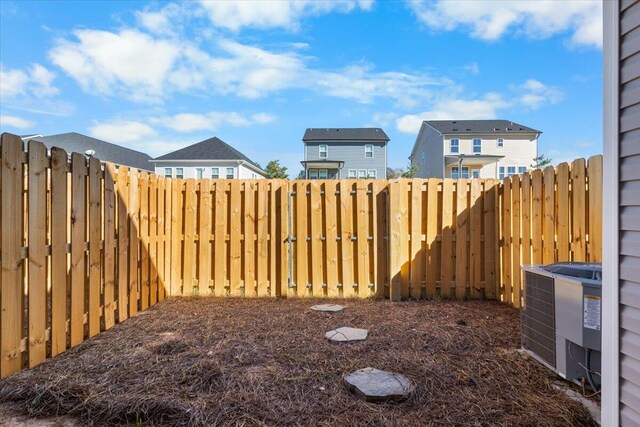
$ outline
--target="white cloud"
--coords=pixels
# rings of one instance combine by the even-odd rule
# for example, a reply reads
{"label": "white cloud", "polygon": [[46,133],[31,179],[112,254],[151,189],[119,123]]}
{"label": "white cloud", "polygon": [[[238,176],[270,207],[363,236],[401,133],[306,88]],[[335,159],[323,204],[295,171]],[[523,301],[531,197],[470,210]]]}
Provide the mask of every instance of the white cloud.
{"label": "white cloud", "polygon": [[518,34],[530,38],[546,38],[560,34],[570,34],[569,42],[573,45],[588,46],[600,48],[602,44],[602,2],[593,0],[577,0],[560,2],[551,0],[521,1],[489,0],[485,1],[465,0],[448,1],[444,0],[432,1],[424,1],[415,0],[408,3],[420,22],[436,30],[449,30],[461,29],[469,31],[472,37],[488,41],[495,41],[508,34]]}
{"label": "white cloud", "polygon": [[78,30],[74,32],[78,42],[59,40],[56,45],[49,53],[50,60],[75,79],[86,92],[104,95],[111,95],[115,89],[136,101],[153,101],[162,97],[164,86],[167,76],[180,54],[180,46],[167,40],[157,39],[135,30],[124,30],[119,33],[93,30]]}
{"label": "white cloud", "polygon": [[233,31],[237,31],[244,27],[250,27],[263,29],[270,28],[283,28],[291,30],[298,29],[303,18],[309,16],[316,16],[332,12],[347,13],[357,8],[364,10],[370,10],[373,2],[372,0],[342,0],[324,1],[304,0],[288,1],[274,0],[250,1],[246,0],[226,1],[219,1],[201,0],[200,4],[205,10],[211,22],[216,26]]}
{"label": "white cloud", "polygon": [[148,8],[142,11],[135,12],[135,15],[138,22],[142,27],[155,34],[173,35],[182,28],[182,18],[189,14],[181,6],[175,3],[171,3],[159,10],[152,10]]}
{"label": "white cloud", "polygon": [[0,97],[3,101],[19,96],[32,96],[37,98],[41,98],[53,96],[60,92],[53,84],[56,75],[43,66],[36,63],[24,70],[16,69],[7,69],[0,63]]}
{"label": "white cloud", "polygon": [[411,134],[417,134],[423,120],[433,120],[474,119],[491,119],[497,117],[497,111],[510,105],[501,95],[494,93],[490,93],[479,99],[444,99],[439,101],[429,110],[421,113],[402,116],[396,119],[396,127],[401,132]]}
{"label": "white cloud", "polygon": [[34,127],[34,122],[16,116],[8,115],[0,115],[0,127],[8,126],[17,129],[28,129]]}
{"label": "white cloud", "polygon": [[157,132],[147,124],[141,122],[124,120],[116,120],[108,122],[96,122],[89,129],[90,135],[96,138],[115,143],[129,143],[142,142],[149,143],[148,138],[157,135]]}
{"label": "white cloud", "polygon": [[49,53],[50,59],[77,81],[87,93],[105,96],[122,96],[137,102],[162,102],[174,93],[192,93],[206,97],[212,94],[233,94],[243,98],[256,99],[285,89],[306,89],[325,95],[369,103],[378,98],[392,99],[400,106],[410,107],[430,95],[430,86],[450,83],[447,79],[431,77],[425,73],[377,72],[370,64],[359,64],[332,71],[311,68],[307,64],[311,59],[292,51],[278,52],[225,39],[216,39],[211,46],[213,52],[207,52],[190,42],[150,35],[136,30],[124,30],[117,33],[91,30],[75,31],[76,41],[61,40]]}
{"label": "white cloud", "polygon": [[177,132],[186,133],[197,131],[211,130],[215,130],[224,125],[229,125],[235,127],[244,127],[256,124],[266,124],[274,121],[276,117],[266,113],[259,113],[247,116],[244,116],[236,112],[211,112],[204,114],[186,113],[182,113],[170,116],[151,119],[152,123],[160,124]]}
{"label": "white cloud", "polygon": [[535,79],[529,79],[523,85],[511,87],[515,92],[520,93],[518,101],[520,104],[531,109],[536,109],[545,104],[556,104],[562,100],[564,96],[564,94],[558,87],[548,86]]}

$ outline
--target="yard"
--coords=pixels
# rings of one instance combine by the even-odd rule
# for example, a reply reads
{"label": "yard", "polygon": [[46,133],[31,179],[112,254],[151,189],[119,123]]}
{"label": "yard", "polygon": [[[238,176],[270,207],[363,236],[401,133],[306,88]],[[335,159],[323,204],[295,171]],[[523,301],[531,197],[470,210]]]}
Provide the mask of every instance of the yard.
{"label": "yard", "polygon": [[[346,311],[331,314],[311,311],[310,306],[320,302],[315,299],[173,298],[162,302],[30,370],[25,370],[0,381],[0,401],[15,402],[16,407],[34,416],[71,415],[84,424],[203,425],[450,425],[589,426],[596,425],[584,408],[553,387],[554,376],[519,353],[519,310],[503,303],[487,301],[409,301],[396,303],[372,299],[328,300],[346,305]],[[417,389],[407,401],[397,404],[376,404],[359,401],[343,387],[342,376],[368,366],[400,373],[414,381]],[[323,338],[326,331],[343,326],[367,328],[371,334],[362,343],[334,344]]]}

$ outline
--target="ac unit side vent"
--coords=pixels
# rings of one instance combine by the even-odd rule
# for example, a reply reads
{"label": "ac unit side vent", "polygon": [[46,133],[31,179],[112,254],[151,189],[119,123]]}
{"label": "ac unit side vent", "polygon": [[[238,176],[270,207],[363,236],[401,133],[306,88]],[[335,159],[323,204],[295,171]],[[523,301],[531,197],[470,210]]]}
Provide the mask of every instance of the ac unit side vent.
{"label": "ac unit side vent", "polygon": [[555,351],[556,345],[554,287],[554,279],[530,272],[525,272],[524,303],[521,313],[522,346],[538,356],[555,369],[556,365],[556,358]]}

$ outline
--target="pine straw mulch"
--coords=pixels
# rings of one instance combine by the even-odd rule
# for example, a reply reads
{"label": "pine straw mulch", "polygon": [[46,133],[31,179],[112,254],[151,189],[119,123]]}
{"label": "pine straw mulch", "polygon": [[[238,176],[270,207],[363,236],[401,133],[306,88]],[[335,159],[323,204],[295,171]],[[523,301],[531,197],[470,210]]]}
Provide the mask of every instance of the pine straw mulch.
{"label": "pine straw mulch", "polygon": [[[498,302],[476,301],[431,301],[392,303],[385,301],[363,300],[329,301],[348,305],[343,313],[317,313],[308,308],[320,300],[186,298],[167,300],[34,369],[21,372],[0,382],[0,401],[13,401],[32,416],[67,414],[93,425],[132,423],[147,425],[224,425],[309,426],[324,425],[415,426],[419,425],[596,426],[586,410],[552,386],[553,375],[519,353],[519,311]],[[412,379],[418,385],[411,398],[400,404],[371,404],[356,399],[342,386],[343,375],[367,366],[399,372]],[[326,341],[324,333],[341,325],[370,329],[366,342],[340,345]]]}

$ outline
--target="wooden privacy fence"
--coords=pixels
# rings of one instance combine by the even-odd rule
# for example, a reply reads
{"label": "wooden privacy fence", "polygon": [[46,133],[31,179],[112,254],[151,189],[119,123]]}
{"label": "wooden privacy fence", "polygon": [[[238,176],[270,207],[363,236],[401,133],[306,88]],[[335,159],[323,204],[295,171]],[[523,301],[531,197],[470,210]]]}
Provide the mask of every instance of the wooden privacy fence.
{"label": "wooden privacy fence", "polygon": [[169,179],[147,172],[102,163],[97,159],[55,148],[49,152],[40,142],[30,141],[26,152],[21,138],[3,133],[0,149],[0,224],[0,290],[0,376],[6,376],[58,354],[170,296],[211,295],[217,296],[348,297],[386,296],[394,300],[438,296],[457,298],[498,298],[519,307],[521,264],[561,261],[599,261],[601,257],[602,156],[577,161],[501,180],[406,179],[396,180],[247,180]]}

